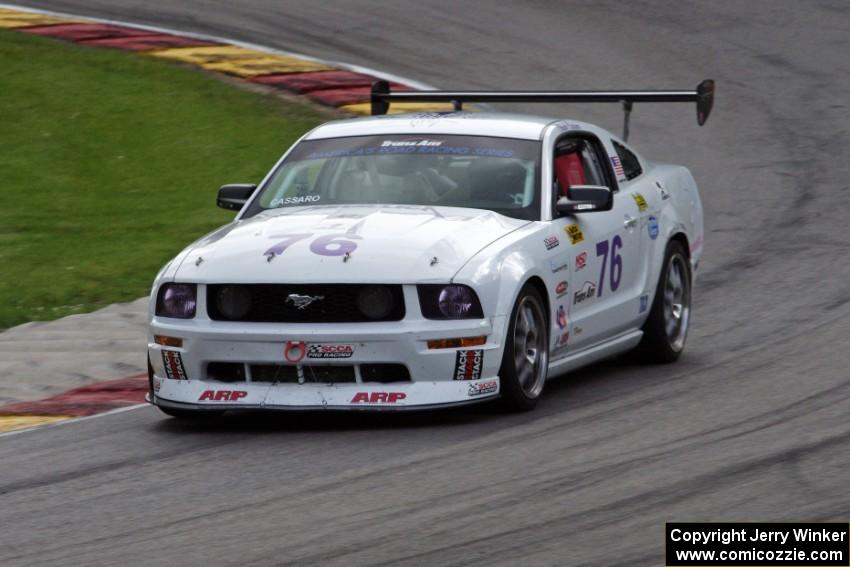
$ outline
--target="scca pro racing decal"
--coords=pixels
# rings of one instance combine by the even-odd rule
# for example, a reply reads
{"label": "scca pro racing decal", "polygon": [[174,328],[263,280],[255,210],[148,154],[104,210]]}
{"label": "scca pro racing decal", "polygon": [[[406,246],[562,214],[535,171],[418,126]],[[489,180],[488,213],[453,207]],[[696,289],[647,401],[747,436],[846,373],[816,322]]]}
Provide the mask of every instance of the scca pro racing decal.
{"label": "scca pro racing decal", "polygon": [[457,351],[454,378],[456,380],[476,380],[480,378],[483,364],[483,350],[461,350]]}
{"label": "scca pro racing decal", "polygon": [[394,404],[401,400],[406,399],[406,394],[402,392],[357,392],[349,403],[355,404],[362,403],[376,404],[377,403]]}
{"label": "scca pro racing decal", "polygon": [[498,390],[498,383],[494,380],[493,380],[483,382],[470,384],[468,391],[468,396],[471,397],[494,393]]}
{"label": "scca pro racing decal", "polygon": [[182,362],[181,353],[177,351],[163,350],[162,355],[167,379],[181,380],[185,380],[187,379]]}
{"label": "scca pro racing decal", "polygon": [[307,351],[307,358],[324,359],[349,358],[354,354],[354,348],[352,345],[342,344],[309,344]]}

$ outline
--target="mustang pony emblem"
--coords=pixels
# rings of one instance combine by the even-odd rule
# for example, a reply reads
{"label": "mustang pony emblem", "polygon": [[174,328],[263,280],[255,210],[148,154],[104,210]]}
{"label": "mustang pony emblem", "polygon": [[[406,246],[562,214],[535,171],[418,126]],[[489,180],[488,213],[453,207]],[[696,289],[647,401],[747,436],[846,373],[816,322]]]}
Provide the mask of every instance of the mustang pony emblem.
{"label": "mustang pony emblem", "polygon": [[293,293],[288,295],[285,302],[288,304],[292,304],[299,310],[303,310],[316,301],[324,300],[324,296],[317,295],[315,296],[296,294]]}

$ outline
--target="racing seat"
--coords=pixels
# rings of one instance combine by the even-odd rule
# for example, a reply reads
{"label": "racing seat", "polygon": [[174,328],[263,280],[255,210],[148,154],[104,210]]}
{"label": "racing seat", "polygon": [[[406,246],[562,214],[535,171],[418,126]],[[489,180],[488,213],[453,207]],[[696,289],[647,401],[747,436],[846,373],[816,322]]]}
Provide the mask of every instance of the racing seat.
{"label": "racing seat", "polygon": [[586,179],[580,156],[575,152],[558,155],[553,159],[553,164],[555,176],[559,184],[558,193],[558,197],[568,197],[569,189],[572,186],[586,184]]}

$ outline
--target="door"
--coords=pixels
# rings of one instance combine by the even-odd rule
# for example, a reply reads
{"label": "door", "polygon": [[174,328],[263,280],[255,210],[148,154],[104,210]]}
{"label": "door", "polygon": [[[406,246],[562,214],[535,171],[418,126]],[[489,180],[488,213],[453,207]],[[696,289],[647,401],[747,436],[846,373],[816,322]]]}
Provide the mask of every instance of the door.
{"label": "door", "polygon": [[639,265],[642,251],[639,212],[633,195],[627,191],[619,191],[607,152],[595,136],[584,133],[567,135],[556,142],[553,160],[556,192],[567,196],[569,187],[577,185],[606,185],[613,190],[613,208],[608,211],[581,213],[556,218],[553,222],[564,238],[569,251],[570,291],[564,306],[569,329],[569,337],[566,345],[555,345],[554,355],[574,352],[601,342],[628,329],[636,317],[634,300],[640,294]]}

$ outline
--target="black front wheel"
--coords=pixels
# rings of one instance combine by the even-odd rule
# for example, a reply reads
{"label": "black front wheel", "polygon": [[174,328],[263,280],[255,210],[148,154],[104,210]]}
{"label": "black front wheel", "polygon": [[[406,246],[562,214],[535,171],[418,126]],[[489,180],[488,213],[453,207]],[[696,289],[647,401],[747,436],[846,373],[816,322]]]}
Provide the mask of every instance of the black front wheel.
{"label": "black front wheel", "polygon": [[511,314],[500,373],[502,403],[511,411],[527,411],[535,407],[543,390],[548,373],[549,345],[548,320],[542,299],[538,291],[532,285],[526,285],[522,290]]}

